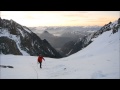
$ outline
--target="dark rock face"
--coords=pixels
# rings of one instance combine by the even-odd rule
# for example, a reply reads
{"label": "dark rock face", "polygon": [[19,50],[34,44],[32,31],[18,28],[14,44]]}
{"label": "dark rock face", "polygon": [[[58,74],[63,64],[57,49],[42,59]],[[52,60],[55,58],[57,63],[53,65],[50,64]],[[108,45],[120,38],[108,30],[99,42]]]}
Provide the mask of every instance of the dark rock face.
{"label": "dark rock face", "polygon": [[110,24],[111,26],[112,22],[108,22],[110,23],[106,24],[99,30],[95,33],[94,32],[93,38],[95,38],[104,32],[107,31],[111,30]]}
{"label": "dark rock face", "polygon": [[118,24],[120,24],[120,17],[118,20]]}
{"label": "dark rock face", "polygon": [[67,57],[68,56],[75,53],[79,51],[88,45],[92,42],[91,39],[87,40],[89,38],[91,38],[86,36],[82,38],[75,41],[71,41],[67,43],[63,46],[61,50],[63,54],[64,53]]}
{"label": "dark rock face", "polygon": [[16,42],[6,37],[0,37],[0,52],[4,53],[5,54],[11,54],[9,53],[17,55],[22,55],[22,54],[17,47]]}
{"label": "dark rock face", "polygon": [[61,55],[49,44],[46,40],[42,40],[28,28],[24,26],[22,26],[14,21],[13,20],[9,20],[3,19],[0,18],[0,53],[6,54],[23,55],[24,55],[24,52],[32,56],[36,56],[40,54],[41,54],[46,57],[59,58],[61,58]]}

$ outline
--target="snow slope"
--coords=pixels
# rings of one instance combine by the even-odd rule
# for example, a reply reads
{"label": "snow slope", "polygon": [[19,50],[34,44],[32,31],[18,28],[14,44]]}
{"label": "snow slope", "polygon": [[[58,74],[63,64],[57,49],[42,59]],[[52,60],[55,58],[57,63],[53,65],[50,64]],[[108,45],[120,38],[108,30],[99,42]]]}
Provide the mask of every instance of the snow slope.
{"label": "snow slope", "polygon": [[111,34],[112,30],[108,31],[104,32],[104,33],[96,38],[94,38],[92,43],[82,50],[68,57],[60,59],[45,58],[45,62],[44,60],[42,64],[42,69],[40,69],[38,64],[37,63],[37,57],[33,56],[28,56],[2,55],[0,57],[0,65],[10,65],[14,67],[15,68],[0,68],[0,78],[3,79],[120,79],[120,62],[119,58],[120,48],[120,27],[118,31],[118,32],[114,34]]}

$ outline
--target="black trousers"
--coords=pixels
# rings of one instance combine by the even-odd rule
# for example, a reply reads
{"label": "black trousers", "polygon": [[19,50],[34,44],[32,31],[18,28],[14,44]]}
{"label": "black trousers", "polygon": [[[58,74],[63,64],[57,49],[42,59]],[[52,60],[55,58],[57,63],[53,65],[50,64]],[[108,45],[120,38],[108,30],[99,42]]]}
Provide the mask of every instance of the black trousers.
{"label": "black trousers", "polygon": [[40,68],[42,68],[41,65],[42,67],[42,62],[38,62],[40,63]]}

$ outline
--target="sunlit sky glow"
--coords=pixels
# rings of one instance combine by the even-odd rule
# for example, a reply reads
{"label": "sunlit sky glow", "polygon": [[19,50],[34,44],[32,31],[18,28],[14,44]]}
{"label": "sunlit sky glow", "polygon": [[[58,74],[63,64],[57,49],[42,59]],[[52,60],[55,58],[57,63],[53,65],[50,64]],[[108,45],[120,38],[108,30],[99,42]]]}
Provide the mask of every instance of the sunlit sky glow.
{"label": "sunlit sky glow", "polygon": [[119,14],[120,12],[118,11],[1,11],[1,18],[4,19],[10,19],[8,20],[12,19],[18,23],[22,25],[30,27],[41,26],[92,26],[96,25],[103,26],[105,24],[109,23],[110,21],[114,21],[118,19],[120,17]]}

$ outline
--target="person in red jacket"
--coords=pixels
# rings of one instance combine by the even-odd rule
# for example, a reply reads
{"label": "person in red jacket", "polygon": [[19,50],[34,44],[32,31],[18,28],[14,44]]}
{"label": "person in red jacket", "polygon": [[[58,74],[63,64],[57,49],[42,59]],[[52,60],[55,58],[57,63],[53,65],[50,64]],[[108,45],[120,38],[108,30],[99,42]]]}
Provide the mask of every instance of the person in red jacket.
{"label": "person in red jacket", "polygon": [[40,68],[43,68],[41,67],[42,65],[42,60],[44,60],[45,62],[45,60],[42,55],[39,55],[38,57],[38,61],[40,64]]}

